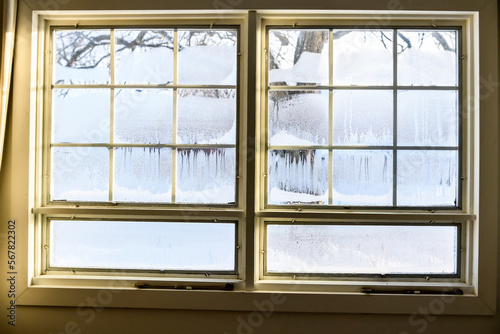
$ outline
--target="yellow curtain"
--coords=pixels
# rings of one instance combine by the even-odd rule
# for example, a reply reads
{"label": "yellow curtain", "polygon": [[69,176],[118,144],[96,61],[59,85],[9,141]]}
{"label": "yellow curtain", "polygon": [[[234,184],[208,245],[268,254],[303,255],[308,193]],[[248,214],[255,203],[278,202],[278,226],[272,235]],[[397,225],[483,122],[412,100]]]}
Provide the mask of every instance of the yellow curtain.
{"label": "yellow curtain", "polygon": [[2,162],[4,143],[6,128],[7,113],[8,107],[12,73],[15,33],[17,10],[17,0],[3,0],[2,50],[1,59],[0,79],[2,92],[1,97],[1,107],[0,130],[0,167],[1,169]]}

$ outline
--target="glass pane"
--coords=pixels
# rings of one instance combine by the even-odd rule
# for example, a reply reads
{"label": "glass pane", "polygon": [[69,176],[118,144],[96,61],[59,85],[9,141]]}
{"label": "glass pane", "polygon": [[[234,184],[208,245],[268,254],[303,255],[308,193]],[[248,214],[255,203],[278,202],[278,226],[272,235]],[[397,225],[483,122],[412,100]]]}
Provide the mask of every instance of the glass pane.
{"label": "glass pane", "polygon": [[235,243],[236,223],[206,223],[107,221],[51,220],[50,225],[50,267],[119,269],[167,270],[224,271],[235,271]]}
{"label": "glass pane", "polygon": [[115,98],[115,134],[114,142],[119,143],[156,144],[172,143],[173,133],[173,103],[172,90],[164,89],[121,89],[116,91]]}
{"label": "glass pane", "polygon": [[268,194],[268,204],[328,204],[328,150],[269,150],[269,157]]}
{"label": "glass pane", "polygon": [[440,151],[398,151],[397,192],[397,201],[399,206],[456,206],[458,202],[458,151]]}
{"label": "glass pane", "polygon": [[309,273],[332,274],[457,274],[457,242],[458,228],[454,226],[386,226],[362,225],[285,225],[269,224],[267,228],[267,244],[266,259],[267,271],[271,273]]}
{"label": "glass pane", "polygon": [[109,148],[81,147],[56,147],[52,149],[51,200],[86,201],[108,201],[109,197],[108,189],[109,189]]}
{"label": "glass pane", "polygon": [[236,90],[229,89],[215,90],[199,90],[179,90],[178,101],[177,136],[177,143],[192,144],[236,144]]}
{"label": "glass pane", "polygon": [[269,50],[268,54],[269,64],[269,85],[327,85],[329,81],[329,51],[328,44],[329,34],[328,30],[315,30],[283,29],[277,30],[273,29],[269,31]]}
{"label": "glass pane", "polygon": [[456,86],[458,74],[457,57],[457,31],[433,30],[423,30],[419,31],[411,30],[398,30],[398,85],[417,86]]}
{"label": "glass pane", "polygon": [[393,144],[393,91],[375,90],[335,90],[333,97],[333,141],[334,145],[368,145],[373,146]]}
{"label": "glass pane", "polygon": [[115,40],[116,38],[115,82],[119,84],[166,84],[173,83],[173,57],[174,39],[172,30],[115,30]]}
{"label": "glass pane", "polygon": [[333,85],[393,85],[393,30],[374,30],[364,29],[362,30],[333,30]]}
{"label": "glass pane", "polygon": [[170,148],[152,148],[118,148],[114,150],[114,179],[113,200],[118,201],[141,202],[171,202],[172,166],[172,152]]}
{"label": "glass pane", "polygon": [[328,145],[329,101],[328,91],[289,91],[279,90],[279,91],[269,91],[269,141],[270,145]]}
{"label": "glass pane", "polygon": [[53,89],[53,97],[52,142],[59,143],[109,143],[110,135],[110,93],[109,89]]}
{"label": "glass pane", "polygon": [[106,84],[110,82],[110,30],[90,30],[81,29],[77,30],[59,30],[55,31],[55,42],[54,81],[55,84]]}
{"label": "glass pane", "polygon": [[236,159],[235,154],[235,149],[209,148],[181,148],[177,150],[177,175],[176,202],[181,203],[201,203],[224,204],[235,202]]}
{"label": "glass pane", "polygon": [[178,64],[178,84],[235,85],[237,76],[237,30],[178,30],[179,41]]}
{"label": "glass pane", "polygon": [[342,150],[333,150],[333,205],[354,205],[392,206],[393,202],[393,162],[392,151],[388,151]]}
{"label": "glass pane", "polygon": [[398,145],[419,146],[458,146],[458,99],[456,91],[429,91],[398,91]]}

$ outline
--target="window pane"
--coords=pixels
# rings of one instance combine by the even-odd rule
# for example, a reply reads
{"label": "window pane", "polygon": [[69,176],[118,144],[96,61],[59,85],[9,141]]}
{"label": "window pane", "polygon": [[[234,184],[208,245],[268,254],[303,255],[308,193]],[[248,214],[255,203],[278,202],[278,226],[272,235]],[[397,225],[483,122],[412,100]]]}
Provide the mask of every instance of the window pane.
{"label": "window pane", "polygon": [[51,200],[86,201],[108,201],[109,197],[108,189],[109,165],[109,152],[108,148],[83,147],[56,147],[52,149]]}
{"label": "window pane", "polygon": [[229,89],[225,90],[207,89],[188,90],[180,89],[178,95],[177,143],[188,144],[236,144],[236,90]]}
{"label": "window pane", "polygon": [[328,145],[329,103],[328,91],[293,91],[278,90],[269,92],[269,141],[270,145]]}
{"label": "window pane", "polygon": [[268,204],[328,204],[328,150],[269,150],[269,157],[268,194]]}
{"label": "window pane", "polygon": [[392,151],[344,150],[333,150],[333,205],[354,205],[392,206],[393,198],[393,162]]}
{"label": "window pane", "polygon": [[50,225],[51,236],[50,261],[50,267],[91,268],[117,269],[170,270],[221,271],[235,271],[235,243],[236,223],[143,222],[121,221],[105,221],[51,220]]}
{"label": "window pane", "polygon": [[235,149],[209,148],[179,148],[177,151],[177,177],[176,202],[181,203],[197,203],[226,204],[235,202],[235,176],[236,164]]}
{"label": "window pane", "polygon": [[116,71],[116,83],[123,84],[168,84],[173,82],[173,57],[174,39],[172,30],[115,30],[116,46],[115,45],[116,55],[115,65]]}
{"label": "window pane", "polygon": [[458,146],[458,100],[456,91],[429,91],[398,91],[398,145],[421,146]]}
{"label": "window pane", "polygon": [[110,135],[109,127],[110,121],[110,94],[109,89],[53,89],[53,96],[52,142],[59,143],[109,143]]}
{"label": "window pane", "polygon": [[457,31],[433,30],[422,30],[418,31],[412,30],[398,30],[398,85],[417,86],[456,86],[458,78],[457,59]]}
{"label": "window pane", "polygon": [[59,30],[55,31],[55,59],[53,68],[54,74],[53,76],[55,84],[106,84],[110,82],[110,30]]}
{"label": "window pane", "polygon": [[314,85],[327,85],[329,80],[329,76],[328,72],[329,64],[328,56],[329,52],[328,44],[329,34],[328,30],[313,30],[309,29],[305,30],[292,29],[274,30],[269,30],[269,50],[268,54],[269,64],[269,85],[301,85],[305,84]]}
{"label": "window pane", "polygon": [[457,242],[458,228],[454,226],[391,226],[357,225],[286,225],[268,224],[267,229],[267,244],[266,259],[267,273],[308,273],[331,274],[457,274]]}
{"label": "window pane", "polygon": [[362,30],[333,30],[333,81],[334,85],[393,85],[393,48],[392,44],[393,36],[393,30],[372,30],[364,29]]}
{"label": "window pane", "polygon": [[173,103],[172,90],[162,89],[118,89],[115,95],[115,133],[114,142],[119,143],[156,144],[172,143],[173,131]]}
{"label": "window pane", "polygon": [[179,30],[178,75],[178,80],[179,84],[200,84],[235,85],[237,76],[237,30]]}
{"label": "window pane", "polygon": [[397,192],[397,199],[398,205],[417,206],[456,206],[458,202],[457,196],[458,192],[458,151],[423,151],[398,151]]}
{"label": "window pane", "polygon": [[372,146],[393,144],[393,95],[392,91],[377,90],[335,90],[333,98],[333,141],[334,145],[368,145]]}
{"label": "window pane", "polygon": [[172,152],[170,148],[149,148],[118,148],[114,150],[114,179],[113,201],[144,202],[171,202]]}

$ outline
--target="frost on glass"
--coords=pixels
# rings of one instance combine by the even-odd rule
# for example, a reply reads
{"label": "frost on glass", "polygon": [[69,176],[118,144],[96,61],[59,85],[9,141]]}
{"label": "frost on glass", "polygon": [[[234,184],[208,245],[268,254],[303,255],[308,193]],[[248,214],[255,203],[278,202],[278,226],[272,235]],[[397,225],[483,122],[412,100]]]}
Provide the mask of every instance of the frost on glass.
{"label": "frost on glass", "polygon": [[458,151],[436,150],[428,151],[424,150],[420,151],[399,151],[398,153],[397,163],[398,167],[397,174],[397,204],[400,206],[457,206],[458,200]]}
{"label": "frost on glass", "polygon": [[393,145],[393,95],[392,91],[378,90],[335,90],[333,94],[333,141],[334,145],[364,145],[368,146]]}
{"label": "frost on glass", "polygon": [[225,204],[235,202],[236,158],[235,153],[235,149],[229,148],[179,148],[177,151],[177,179],[175,196],[178,203],[192,203]]}
{"label": "frost on glass", "polygon": [[116,148],[114,151],[114,176],[113,201],[140,202],[171,202],[172,172],[172,150],[169,148],[154,148],[150,147],[138,148]]}
{"label": "frost on glass", "polygon": [[423,91],[398,91],[398,145],[413,146],[458,146],[458,95],[456,91],[434,91],[427,90]]}
{"label": "frost on glass", "polygon": [[110,30],[96,30],[81,29],[77,30],[55,30],[54,72],[53,81],[56,84],[106,84],[110,82]]}
{"label": "frost on glass", "polygon": [[237,71],[237,39],[238,35],[237,30],[178,30],[179,41],[178,62],[178,84],[184,84],[228,85],[236,85]]}
{"label": "frost on glass", "polygon": [[109,125],[110,119],[110,94],[109,89],[53,89],[53,96],[52,138],[52,142],[59,143],[109,143],[110,133]]}
{"label": "frost on glass", "polygon": [[51,200],[84,201],[108,201],[109,197],[108,187],[109,181],[109,148],[83,147],[54,147],[52,150],[51,196]]}
{"label": "frost on glass", "polygon": [[458,230],[457,226],[388,226],[366,225],[288,225],[268,224],[267,231],[266,268],[268,273],[309,273],[332,274],[414,274],[457,274],[457,246]]}
{"label": "frost on glass", "polygon": [[177,143],[190,144],[236,144],[236,90],[232,89],[180,89],[178,95],[177,134]]}
{"label": "frost on glass", "polygon": [[184,270],[199,271],[235,271],[235,243],[236,223],[160,222],[110,221],[53,220],[50,223],[50,267],[121,269],[164,270],[180,271]]}
{"label": "frost on glass", "polygon": [[270,71],[268,80],[270,85],[327,85],[329,82],[329,49],[328,45],[329,35],[329,30],[295,29],[273,29],[269,31],[269,49],[267,53],[268,57]]}
{"label": "frost on glass", "polygon": [[327,91],[295,91],[275,90],[269,92],[269,145],[328,145],[329,99]]}
{"label": "frost on glass", "polygon": [[115,91],[115,113],[114,122],[115,126],[114,141],[118,143],[151,144],[159,144],[172,143],[173,133],[173,103],[172,90],[164,89],[120,89]]}
{"label": "frost on glass", "polygon": [[393,162],[392,151],[380,150],[333,150],[333,205],[343,205],[354,206],[358,205],[381,206],[392,206],[393,194]]}
{"label": "frost on glass", "polygon": [[119,84],[168,84],[173,83],[173,59],[174,39],[173,30],[115,30],[115,36],[116,42],[115,51],[116,55],[115,66],[115,82]]}
{"label": "frost on glass", "polygon": [[457,50],[457,31],[435,30],[399,30],[397,42],[398,57],[397,61],[398,67],[398,85],[417,86],[456,86],[458,81]]}
{"label": "frost on glass", "polygon": [[269,150],[269,158],[268,189],[268,204],[328,204],[328,150]]}
{"label": "frost on glass", "polygon": [[393,30],[374,30],[364,29],[362,30],[333,30],[333,85],[393,85]]}

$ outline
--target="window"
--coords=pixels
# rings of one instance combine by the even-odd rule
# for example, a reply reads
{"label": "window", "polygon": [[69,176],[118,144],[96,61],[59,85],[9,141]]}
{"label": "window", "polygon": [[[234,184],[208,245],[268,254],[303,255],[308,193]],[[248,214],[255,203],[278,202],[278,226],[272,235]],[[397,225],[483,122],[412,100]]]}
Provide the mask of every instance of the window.
{"label": "window", "polygon": [[[191,20],[189,25],[152,25],[146,19],[145,24],[69,27],[57,23],[47,26],[46,44],[51,53],[44,79],[50,89],[45,91],[46,106],[43,110],[42,168],[45,176],[41,185],[40,206],[53,209],[52,214],[42,215],[44,257],[43,270],[45,274],[88,273],[100,272],[106,276],[120,271],[131,273],[151,273],[166,276],[237,278],[241,270],[238,263],[238,249],[241,225],[239,214],[240,200],[238,176],[242,172],[238,160],[239,116],[240,26],[234,24],[210,25]],[[208,215],[199,214],[202,207],[215,212]],[[222,209],[227,214],[221,218],[216,212]],[[69,214],[59,214],[66,209]]]}
{"label": "window", "polygon": [[[359,294],[364,288],[446,290],[459,289],[465,294],[474,294],[478,285],[478,102],[471,97],[478,88],[474,13],[439,15],[435,13],[396,15],[374,26],[374,13],[289,13],[236,11],[232,13],[175,14],[83,14],[74,25],[74,18],[63,13],[40,17],[35,61],[37,90],[34,105],[37,148],[33,160],[34,261],[33,284],[41,287],[118,285],[113,278],[129,287],[198,287],[203,290],[234,288],[234,296],[249,304],[271,291],[312,291],[333,299],[337,292]],[[290,297],[290,311],[297,311],[302,294]],[[179,297],[161,303],[189,308]],[[203,292],[210,302],[222,296]],[[224,298],[225,309],[233,309],[230,302]]]}
{"label": "window", "polygon": [[411,223],[395,220],[384,213],[411,209],[457,209],[461,208],[460,113],[460,29],[451,27],[429,28],[398,27],[392,28],[352,28],[344,26],[301,27],[268,26],[265,53],[266,57],[267,135],[265,149],[266,171],[264,208],[274,208],[279,211],[291,207],[301,210],[318,207],[333,215],[340,210],[355,212],[368,208],[378,210],[380,221],[339,220],[322,217],[318,221],[282,222],[265,219],[264,275],[314,275],[383,276],[460,277],[462,220],[454,222],[435,220],[430,213],[427,219]]}

